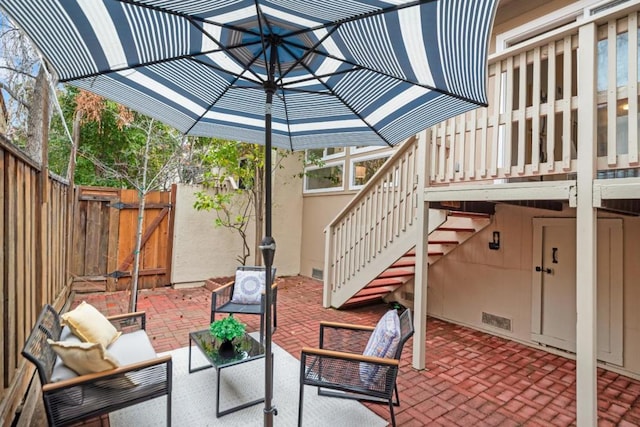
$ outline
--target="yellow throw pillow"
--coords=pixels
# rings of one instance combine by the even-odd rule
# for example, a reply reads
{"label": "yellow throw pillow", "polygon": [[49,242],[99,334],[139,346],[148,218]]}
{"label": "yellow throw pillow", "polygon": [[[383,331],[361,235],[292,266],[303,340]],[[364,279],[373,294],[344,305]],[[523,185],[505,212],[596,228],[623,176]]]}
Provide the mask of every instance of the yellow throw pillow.
{"label": "yellow throw pillow", "polygon": [[101,344],[106,348],[120,336],[121,334],[106,317],[91,305],[83,301],[78,307],[60,316],[62,320],[63,325],[68,325],[72,332],[84,342]]}
{"label": "yellow throw pillow", "polygon": [[94,343],[61,341],[55,342],[49,338],[47,341],[66,366],[80,375],[99,372],[119,367],[118,363],[104,348],[102,344]]}

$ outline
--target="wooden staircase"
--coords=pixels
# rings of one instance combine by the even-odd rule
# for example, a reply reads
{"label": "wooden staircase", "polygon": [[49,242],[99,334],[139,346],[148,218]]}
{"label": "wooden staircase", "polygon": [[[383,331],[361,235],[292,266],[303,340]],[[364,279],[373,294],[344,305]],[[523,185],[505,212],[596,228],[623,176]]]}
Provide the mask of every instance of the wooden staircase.
{"label": "wooden staircase", "polygon": [[[428,237],[428,265],[434,264],[481,230],[490,224],[491,218],[490,214],[456,211],[447,211],[446,220],[431,232]],[[396,290],[414,278],[415,264],[415,252],[413,248],[404,254],[343,304],[339,308],[349,308],[378,302],[390,293]]]}

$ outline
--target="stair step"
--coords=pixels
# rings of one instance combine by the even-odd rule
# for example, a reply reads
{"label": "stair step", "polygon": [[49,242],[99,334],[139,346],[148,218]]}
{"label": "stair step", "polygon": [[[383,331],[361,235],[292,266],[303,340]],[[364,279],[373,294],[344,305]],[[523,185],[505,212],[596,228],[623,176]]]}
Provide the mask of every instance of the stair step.
{"label": "stair step", "polygon": [[448,216],[460,217],[477,218],[490,218],[490,214],[478,213],[471,212],[455,211],[448,211]]}
{"label": "stair step", "polygon": [[428,240],[428,243],[431,244],[458,244],[460,243],[456,240]]}
{"label": "stair step", "polygon": [[383,287],[390,286],[399,286],[405,283],[402,279],[397,278],[393,277],[390,277],[386,278],[377,278],[370,282],[366,287],[367,288]]}
{"label": "stair step", "polygon": [[403,257],[390,266],[390,268],[402,267],[411,266],[411,267],[415,266],[415,257]]}
{"label": "stair step", "polygon": [[355,297],[350,299],[343,304],[340,308],[342,309],[365,305],[374,303],[383,302],[382,297],[378,295],[379,296],[373,296]]}
{"label": "stair step", "polygon": [[431,252],[432,251],[428,252],[428,256],[443,256],[444,254],[444,252],[440,251],[435,251]]}
{"label": "stair step", "polygon": [[375,287],[372,288],[366,287],[362,289],[354,295],[354,299],[355,298],[366,296],[382,296],[394,291],[401,286],[399,285],[395,286]]}
{"label": "stair step", "polygon": [[401,269],[388,269],[379,275],[378,278],[382,278],[397,277],[411,276],[415,274],[415,272],[413,271]]}
{"label": "stair step", "polygon": [[467,227],[440,227],[436,230],[439,231],[444,231],[463,232],[473,232],[477,231],[473,228]]}

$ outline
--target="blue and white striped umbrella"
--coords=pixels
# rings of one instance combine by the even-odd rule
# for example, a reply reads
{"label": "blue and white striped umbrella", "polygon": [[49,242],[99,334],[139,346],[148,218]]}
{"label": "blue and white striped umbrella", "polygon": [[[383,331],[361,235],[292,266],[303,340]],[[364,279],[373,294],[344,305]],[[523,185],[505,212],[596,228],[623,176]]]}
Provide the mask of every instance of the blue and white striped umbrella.
{"label": "blue and white striped umbrella", "polygon": [[[486,61],[489,37],[497,0],[2,0],[0,6],[33,41],[60,81],[89,90],[166,123],[186,134],[265,144],[266,159],[265,238],[262,245],[268,284],[276,244],[271,235],[271,146],[293,150],[348,145],[395,145],[428,127],[486,103]],[[272,426],[275,410],[271,401],[273,393],[271,327],[265,329],[265,426]],[[267,285],[266,306],[271,307],[271,287]],[[267,309],[265,323],[271,325],[271,311]]]}
{"label": "blue and white striped umbrella", "polygon": [[275,59],[272,117],[272,145],[290,150],[347,145],[393,145],[445,119],[486,104],[486,60],[488,40],[497,0],[441,0],[437,1],[369,0],[218,0],[0,0],[0,4],[37,46],[61,81],[89,90],[164,122],[186,134],[215,137],[265,144],[265,87],[269,87],[267,66],[273,52]]}

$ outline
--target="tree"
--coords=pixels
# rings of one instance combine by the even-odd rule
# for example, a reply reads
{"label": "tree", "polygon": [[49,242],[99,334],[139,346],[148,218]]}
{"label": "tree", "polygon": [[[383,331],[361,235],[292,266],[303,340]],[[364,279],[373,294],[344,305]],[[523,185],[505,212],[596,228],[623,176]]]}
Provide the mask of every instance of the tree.
{"label": "tree", "polygon": [[48,77],[45,70],[40,64],[38,56],[25,36],[4,16],[0,14],[0,43],[2,50],[0,57],[0,88],[6,113],[6,122],[5,133],[8,139],[12,140],[16,145],[24,149],[27,154],[38,163],[42,162],[43,155],[42,150],[44,125],[49,123],[51,117],[50,96]]}
{"label": "tree", "polygon": [[[255,218],[256,236],[261,236],[263,225],[264,173],[264,148],[258,145],[233,141],[214,139],[209,147],[202,153],[202,163],[208,167],[203,174],[205,188],[214,189],[213,195],[203,191],[196,193],[196,201],[193,206],[198,210],[215,211],[216,215],[215,226],[232,229],[240,235],[242,242],[242,250],[237,259],[241,265],[245,265],[252,252],[247,235],[247,228],[251,218]],[[258,254],[258,239],[254,240],[253,251],[256,265],[260,265],[260,258]],[[236,184],[235,188],[224,188],[224,182],[231,182]]]}

